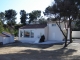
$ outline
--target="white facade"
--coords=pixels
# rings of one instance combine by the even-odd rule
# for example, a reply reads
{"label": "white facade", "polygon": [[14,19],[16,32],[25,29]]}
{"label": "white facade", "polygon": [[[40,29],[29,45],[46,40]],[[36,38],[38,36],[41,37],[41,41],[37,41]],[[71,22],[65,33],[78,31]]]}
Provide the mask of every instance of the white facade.
{"label": "white facade", "polygon": [[[28,29],[19,29],[19,42],[20,41],[24,43],[29,42],[35,43],[37,40],[37,44],[39,42],[41,35],[44,35],[45,37],[45,41],[50,40],[56,41],[55,40],[59,41],[63,41],[64,37],[62,33],[56,23],[48,23],[46,27],[44,28],[38,28],[34,29],[36,28]],[[34,33],[34,37],[33,38],[29,37],[24,37],[25,32],[23,31],[32,31]],[[23,36],[20,36],[21,35],[21,31]],[[64,29],[64,25],[62,28]]]}
{"label": "white facade", "polygon": [[4,44],[11,43],[15,42],[14,41],[14,36],[6,32],[2,32],[2,34],[0,34],[0,42]]}
{"label": "white facade", "polygon": [[49,23],[51,24],[48,24],[48,40],[63,40],[64,37],[63,37],[62,33],[57,25],[58,24],[53,23]]}
{"label": "white facade", "polygon": [[2,37],[2,41],[4,45],[5,44],[10,43],[10,41],[9,37]]}
{"label": "white facade", "polygon": [[15,42],[14,40],[14,36],[12,34],[5,32],[1,32],[4,34],[9,36],[9,41],[10,43]]}
{"label": "white facade", "polygon": [[80,31],[72,31],[72,38],[80,38]]}
{"label": "white facade", "polygon": [[5,44],[9,43],[9,39],[10,41],[9,37],[4,36],[0,36],[0,42],[4,44]]}
{"label": "white facade", "polygon": [[[45,28],[43,29],[19,29],[19,39],[20,41],[25,43],[26,42],[35,42],[36,40],[40,41],[39,40],[41,36],[41,35],[45,35]],[[24,37],[24,31],[33,31],[34,35],[34,37],[30,38],[32,37]],[[21,38],[20,35],[21,30],[23,32],[23,36]]]}

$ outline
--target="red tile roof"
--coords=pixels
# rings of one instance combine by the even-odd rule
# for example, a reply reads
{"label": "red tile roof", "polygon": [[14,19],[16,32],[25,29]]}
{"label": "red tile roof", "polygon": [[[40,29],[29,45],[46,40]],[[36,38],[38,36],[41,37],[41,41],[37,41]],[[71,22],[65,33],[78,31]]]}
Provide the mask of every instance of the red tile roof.
{"label": "red tile roof", "polygon": [[4,32],[6,31],[2,32],[2,34],[9,35],[14,35],[8,32]]}
{"label": "red tile roof", "polygon": [[9,36],[4,34],[0,34],[0,36],[5,37],[11,37]]}
{"label": "red tile roof", "polygon": [[48,25],[46,24],[29,24],[20,28],[21,29],[28,29],[39,28],[44,28]]}

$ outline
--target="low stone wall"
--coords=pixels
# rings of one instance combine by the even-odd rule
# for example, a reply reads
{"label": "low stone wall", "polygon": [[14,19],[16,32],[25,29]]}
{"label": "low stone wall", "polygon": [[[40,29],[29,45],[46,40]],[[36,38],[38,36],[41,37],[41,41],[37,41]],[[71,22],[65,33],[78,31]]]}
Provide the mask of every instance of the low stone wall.
{"label": "low stone wall", "polygon": [[72,38],[80,38],[80,31],[72,31]]}

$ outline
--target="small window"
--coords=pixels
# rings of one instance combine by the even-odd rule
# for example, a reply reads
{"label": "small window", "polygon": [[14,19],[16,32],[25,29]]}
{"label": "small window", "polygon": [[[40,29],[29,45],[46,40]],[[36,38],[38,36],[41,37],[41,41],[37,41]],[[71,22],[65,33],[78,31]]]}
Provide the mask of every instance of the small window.
{"label": "small window", "polygon": [[31,38],[35,37],[34,36],[34,34],[32,30],[31,32]]}
{"label": "small window", "polygon": [[30,37],[30,32],[28,31],[24,31],[24,37]]}
{"label": "small window", "polygon": [[24,32],[20,31],[20,37],[23,37],[23,33]]}
{"label": "small window", "polygon": [[56,26],[56,24],[52,24],[52,26]]}

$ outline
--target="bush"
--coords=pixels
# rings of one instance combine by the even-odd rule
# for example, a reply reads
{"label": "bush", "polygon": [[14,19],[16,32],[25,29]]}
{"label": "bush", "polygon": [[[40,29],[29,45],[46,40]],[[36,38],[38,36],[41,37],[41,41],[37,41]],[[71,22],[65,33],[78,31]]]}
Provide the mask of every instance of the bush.
{"label": "bush", "polygon": [[44,42],[45,38],[45,36],[43,34],[40,39],[40,42]]}

